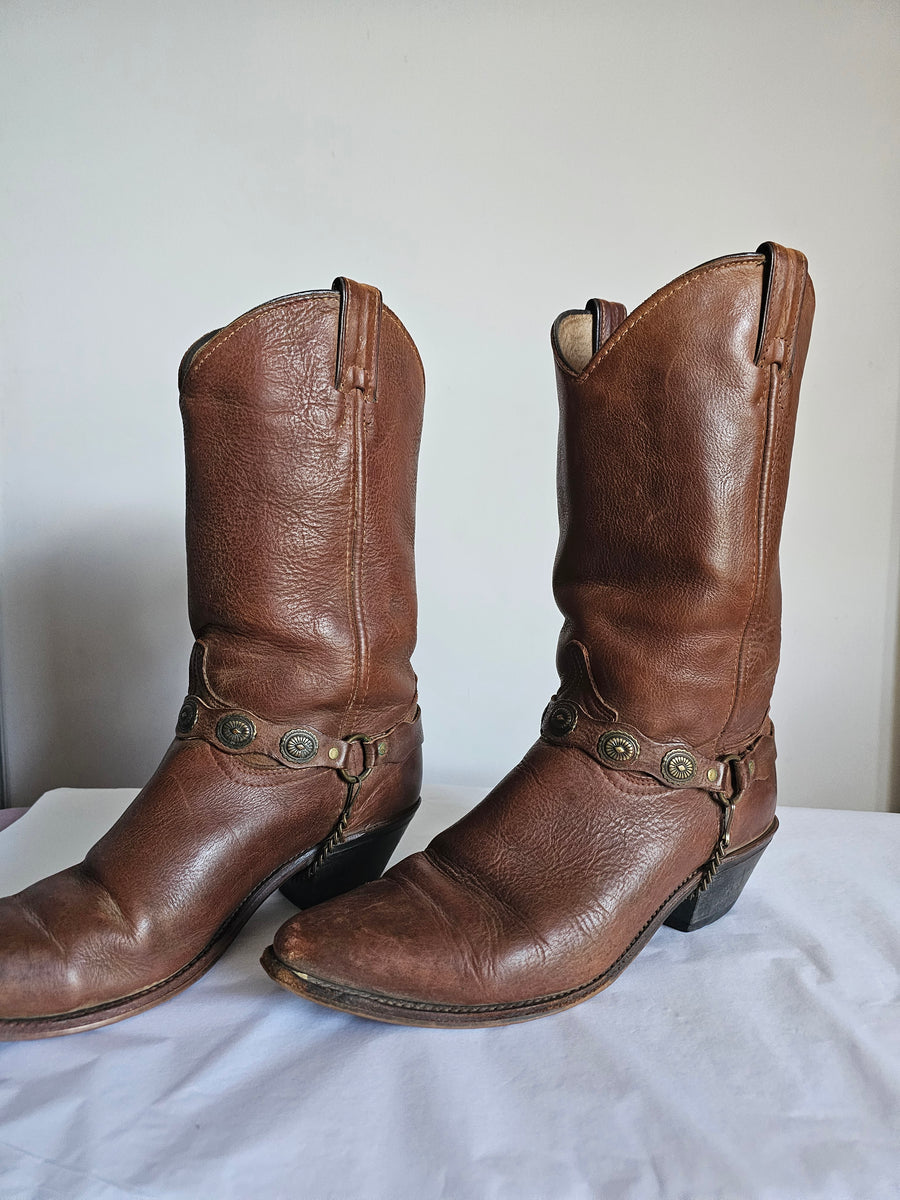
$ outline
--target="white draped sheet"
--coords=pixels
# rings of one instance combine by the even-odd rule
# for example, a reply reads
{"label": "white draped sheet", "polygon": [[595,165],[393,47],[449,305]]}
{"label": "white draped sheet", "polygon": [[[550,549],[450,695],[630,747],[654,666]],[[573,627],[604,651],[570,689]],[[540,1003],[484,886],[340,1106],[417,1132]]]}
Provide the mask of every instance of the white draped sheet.
{"label": "white draped sheet", "polygon": [[[295,910],[279,895],[264,904],[214,970],[185,993],[138,1017],[92,1032],[41,1041],[0,1044],[0,1196],[5,1200],[111,1200],[158,1197],[317,1200],[891,1200],[900,1197],[900,815],[784,808],[781,829],[731,914],[706,929],[687,935],[663,928],[611,989],[565,1013],[517,1026],[473,1031],[413,1029],[368,1022],[314,1006],[276,987],[256,963],[277,925]],[[0,888],[7,893],[76,860],[129,802],[132,790],[54,790],[0,836]],[[480,798],[475,788],[431,787],[400,852],[416,849]]]}

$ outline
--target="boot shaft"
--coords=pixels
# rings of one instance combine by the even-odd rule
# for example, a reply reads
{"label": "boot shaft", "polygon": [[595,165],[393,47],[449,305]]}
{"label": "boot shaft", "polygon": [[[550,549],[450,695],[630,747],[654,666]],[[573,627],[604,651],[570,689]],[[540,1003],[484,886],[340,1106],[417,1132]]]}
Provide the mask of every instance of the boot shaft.
{"label": "boot shaft", "polygon": [[563,687],[599,716],[628,722],[658,742],[682,741],[716,757],[745,748],[764,726],[779,656],[781,605],[778,553],[798,395],[815,305],[803,255],[768,243],[759,254],[728,257],[696,268],[657,293],[625,320],[622,307],[592,301],[585,314],[563,314],[553,329],[561,417],[558,465],[560,540],[554,572],[554,593],[564,618],[557,659]]}
{"label": "boot shaft", "polygon": [[416,467],[424,398],[424,375],[413,341],[376,289],[338,279],[333,291],[299,293],[262,305],[189,349],[180,372],[187,469],[187,540],[189,616],[199,646],[192,661],[191,691],[276,721],[301,717],[338,735],[385,726],[414,708],[415,679],[410,662],[417,632],[413,549]]}

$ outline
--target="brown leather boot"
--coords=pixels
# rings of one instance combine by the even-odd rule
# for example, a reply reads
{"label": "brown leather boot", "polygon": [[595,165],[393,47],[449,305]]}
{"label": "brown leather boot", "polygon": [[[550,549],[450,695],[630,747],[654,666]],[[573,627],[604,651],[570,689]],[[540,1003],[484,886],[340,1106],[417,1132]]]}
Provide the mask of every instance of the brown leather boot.
{"label": "brown leather boot", "polygon": [[473,812],[376,882],[286,922],[263,958],[264,967],[281,985],[325,1005],[392,1022],[441,1026],[477,1026],[525,1020],[569,1007],[608,986],[663,923],[693,929],[727,912],[775,830],[775,750],[768,708],[779,655],[780,597],[778,550],[798,394],[815,301],[802,254],[767,243],[760,252],[723,258],[696,268],[657,293],[626,320],[623,306],[592,300],[584,312],[564,312],[552,328],[561,412],[559,459],[560,544],[554,574],[554,593],[565,618],[557,655],[561,687],[544,714],[540,739],[522,761]]}
{"label": "brown leather boot", "polygon": [[34,1038],[92,1028],[141,1012],[188,986],[213,964],[257,906],[278,886],[303,906],[380,875],[419,801],[422,733],[410,660],[417,632],[413,547],[416,468],[424,394],[423,367],[409,335],[375,289],[340,278],[332,290],[303,293],[268,302],[191,346],[182,363],[179,378],[186,441],[189,610],[196,643],[174,741],[153,778],[122,817],[80,864],[0,902],[0,1039]]}

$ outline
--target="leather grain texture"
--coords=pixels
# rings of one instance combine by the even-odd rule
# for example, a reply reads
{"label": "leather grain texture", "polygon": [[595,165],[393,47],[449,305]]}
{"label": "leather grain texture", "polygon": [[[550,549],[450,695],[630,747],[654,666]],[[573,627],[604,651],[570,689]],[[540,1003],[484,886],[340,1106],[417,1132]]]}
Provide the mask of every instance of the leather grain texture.
{"label": "leather grain texture", "polygon": [[[558,478],[560,538],[552,585],[564,619],[557,659],[561,686],[544,719],[544,736],[475,810],[378,881],[288,921],[263,961],[278,983],[324,1004],[384,1020],[415,1024],[478,1026],[526,1019],[567,1007],[611,983],[671,911],[697,890],[722,842],[728,800],[736,801],[727,850],[732,854],[764,847],[775,829],[775,747],[768,707],[780,649],[779,543],[798,393],[813,315],[813,293],[802,254],[769,243],[757,253],[732,256],[702,265],[660,290],[627,318],[621,305],[596,300],[559,318],[552,330],[560,411]],[[619,731],[607,752],[623,756],[616,764],[605,763],[600,738]],[[667,784],[665,772],[670,751],[684,776]],[[592,333],[595,352],[584,361],[585,335]]]}
{"label": "leather grain texture", "polygon": [[[295,870],[306,869],[343,816],[347,837],[388,824],[417,802],[421,780],[421,734],[411,656],[417,631],[413,548],[416,468],[425,387],[420,359],[406,330],[373,288],[341,278],[335,290],[295,294],[260,306],[191,346],[179,370],[187,471],[187,556],[190,624],[197,640],[187,687],[196,704],[156,773],[117,824],[95,845],[82,863],[0,902],[0,1038],[35,1037],[87,1028],[142,1010],[183,986],[212,964],[256,905]],[[314,730],[324,750],[306,770],[279,760],[279,741],[273,730]],[[258,736],[236,749],[217,740],[218,722],[195,716],[208,710],[251,720]],[[338,771],[359,775],[367,768],[347,820],[348,783]]]}

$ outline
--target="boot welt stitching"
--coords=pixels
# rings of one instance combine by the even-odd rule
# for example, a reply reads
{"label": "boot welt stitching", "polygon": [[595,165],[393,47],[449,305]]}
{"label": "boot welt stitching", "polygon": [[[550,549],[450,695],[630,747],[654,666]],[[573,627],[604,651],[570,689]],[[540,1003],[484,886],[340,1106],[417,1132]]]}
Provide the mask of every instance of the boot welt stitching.
{"label": "boot welt stitching", "polygon": [[770,372],[766,396],[766,422],[761,453],[757,491],[756,525],[757,541],[754,580],[750,604],[739,640],[735,665],[731,705],[725,721],[715,740],[717,745],[731,722],[738,704],[747,637],[755,612],[760,595],[760,585],[763,574],[765,551],[765,522],[769,491],[769,485],[777,433],[775,426],[783,379],[780,371],[773,365]]}
{"label": "boot welt stitching", "polygon": [[284,861],[255,886],[219,926],[205,946],[187,963],[169,976],[145,988],[99,1005],[45,1016],[31,1017],[0,1018],[0,1028],[5,1026],[67,1021],[95,1013],[101,1013],[151,994],[174,981],[187,972],[200,961],[239,918],[243,912],[276,875],[295,862],[299,865],[301,860],[317,852],[318,847],[312,847],[300,855]]}
{"label": "boot welt stitching", "polygon": [[[594,987],[615,971],[643,936],[659,915],[680,891],[686,887],[695,876],[700,880],[706,864],[693,872],[666,897],[618,958],[601,973],[585,983],[560,992],[548,994],[528,1000],[493,1004],[471,1005],[452,1005],[394,998],[310,977],[310,982],[336,993],[349,994],[375,1001],[377,1005],[415,1011],[455,1014],[473,1014],[524,1010],[571,997]],[[747,851],[756,842],[751,842],[735,853],[734,857]],[[755,841],[763,841],[769,832],[768,830]],[[298,973],[287,965],[283,964],[293,975]]]}

